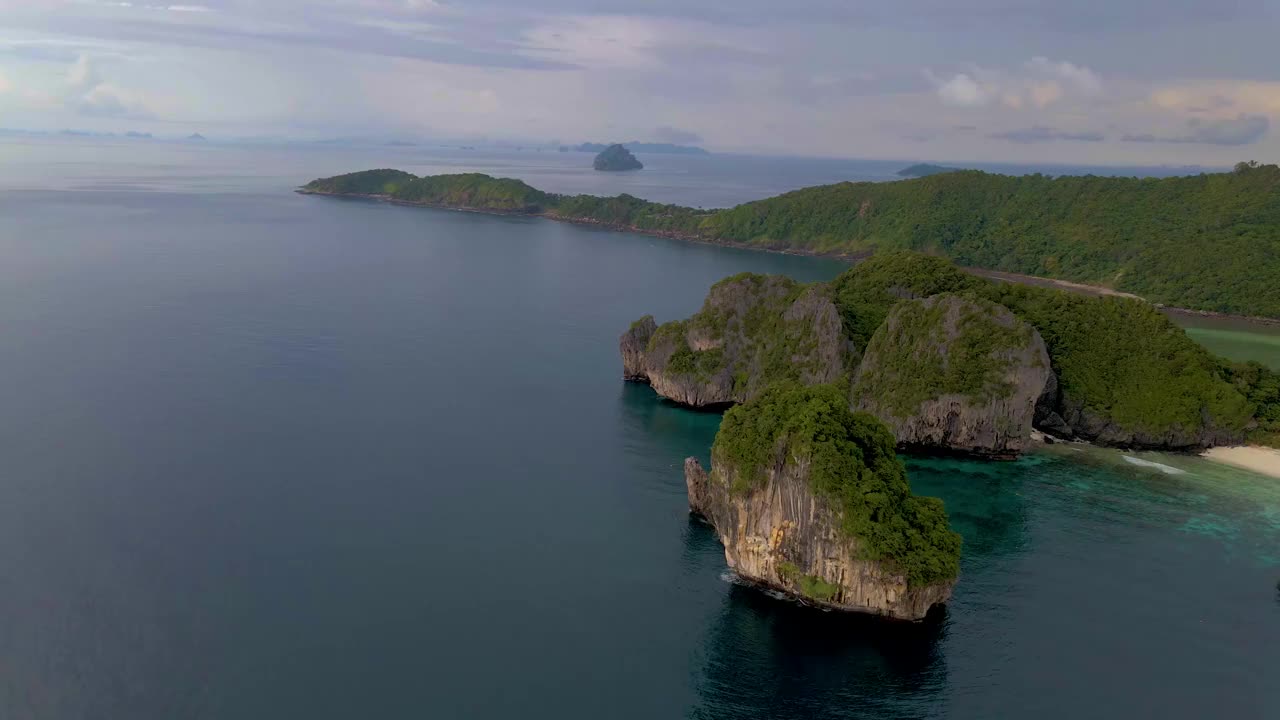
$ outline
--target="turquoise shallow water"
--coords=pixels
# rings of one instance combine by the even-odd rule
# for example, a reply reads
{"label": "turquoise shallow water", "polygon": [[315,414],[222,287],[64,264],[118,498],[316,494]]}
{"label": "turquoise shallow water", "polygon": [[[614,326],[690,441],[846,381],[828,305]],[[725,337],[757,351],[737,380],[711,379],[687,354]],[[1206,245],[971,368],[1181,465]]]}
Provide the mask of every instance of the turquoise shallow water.
{"label": "turquoise shallow water", "polygon": [[454,718],[1275,717],[1280,711],[1279,483],[1189,457],[1136,456],[1064,445],[1006,464],[912,459],[915,489],[943,497],[966,543],[962,578],[949,610],[934,622],[912,627],[813,611],[732,583],[714,534],[687,514],[680,460],[708,452],[719,416],[676,409],[619,380],[616,335],[644,311],[663,319],[689,315],[715,279],[744,270],[829,278],[838,264],[602,232],[553,223],[296,196],[259,178],[244,191],[138,190],[125,177],[91,192],[9,191],[0,194],[0,604],[0,718]]}

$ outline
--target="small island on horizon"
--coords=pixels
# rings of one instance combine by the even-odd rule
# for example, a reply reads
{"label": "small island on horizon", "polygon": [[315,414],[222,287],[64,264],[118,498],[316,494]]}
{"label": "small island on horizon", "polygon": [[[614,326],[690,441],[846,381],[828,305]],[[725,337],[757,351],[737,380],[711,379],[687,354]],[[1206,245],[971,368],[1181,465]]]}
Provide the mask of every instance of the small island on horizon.
{"label": "small island on horizon", "polygon": [[562,146],[562,151],[574,150],[580,152],[600,152],[612,145],[620,145],[630,151],[634,152],[658,154],[709,155],[712,154],[703,148],[695,146],[678,145],[669,143],[653,143],[634,141],[617,143],[602,143],[586,142],[573,147]]}
{"label": "small island on horizon", "polygon": [[959,168],[923,163],[919,163],[900,170],[896,174],[901,177],[908,178],[916,178],[939,174],[961,171],[961,168]]}
{"label": "small island on horizon", "polygon": [[615,144],[606,148],[597,155],[593,162],[593,166],[596,171],[626,171],[643,169],[644,165],[628,150],[620,144]]}

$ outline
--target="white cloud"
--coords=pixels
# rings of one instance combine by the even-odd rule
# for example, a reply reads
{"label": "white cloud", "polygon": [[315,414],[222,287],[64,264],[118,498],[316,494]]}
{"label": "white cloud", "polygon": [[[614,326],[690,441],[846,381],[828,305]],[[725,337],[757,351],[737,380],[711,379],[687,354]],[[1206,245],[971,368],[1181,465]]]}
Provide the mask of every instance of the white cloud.
{"label": "white cloud", "polygon": [[100,117],[121,117],[150,118],[154,116],[147,103],[140,94],[106,81],[93,59],[88,54],[81,54],[68,71],[66,81],[65,106],[81,115]]}
{"label": "white cloud", "polygon": [[[374,134],[517,139],[680,138],[694,128],[712,149],[896,157],[960,158],[1188,162],[1235,161],[1230,143],[1257,137],[1260,158],[1280,152],[1280,134],[1267,130],[1280,120],[1280,84],[1224,79],[1260,76],[1267,63],[1264,23],[1184,28],[1216,42],[1234,42],[1239,53],[1187,54],[1185,35],[1163,29],[1129,4],[1091,0],[1092,11],[1111,13],[1108,22],[1065,5],[1022,0],[977,0],[957,5],[934,0],[873,0],[867,3],[803,0],[785,6],[758,0],[659,0],[638,4],[608,0],[366,0],[0,0],[0,64],[14,87],[2,97],[7,120],[37,127],[126,127],[123,117],[143,116],[234,134],[272,133],[297,137]],[[1192,5],[1207,7],[1258,0],[1185,0],[1177,4],[1183,17]],[[1175,143],[1118,142],[1130,132],[1183,141]],[[1064,27],[1072,14],[1100,32],[1088,35]],[[954,64],[956,58],[982,58],[978,64]],[[1113,23],[1118,12],[1133,22]],[[910,57],[893,51],[915,47]]]}
{"label": "white cloud", "polygon": [[1091,95],[1096,94],[1102,91],[1102,83],[1099,77],[1089,68],[1075,65],[1069,62],[1055,62],[1043,57],[1033,57],[1026,65],[1025,69],[1032,74],[1061,81],[1080,93]]}
{"label": "white cloud", "polygon": [[67,80],[69,94],[73,96],[79,96],[87,93],[103,82],[95,64],[87,54],[80,54],[68,73]]}
{"label": "white cloud", "polygon": [[987,88],[983,87],[968,74],[961,73],[956,75],[951,79],[942,83],[938,88],[938,94],[942,101],[947,104],[964,107],[973,107],[985,105],[989,102],[991,95]]}
{"label": "white cloud", "polygon": [[1103,85],[1098,75],[1088,68],[1063,61],[1052,61],[1043,57],[1035,57],[1019,66],[1009,69],[976,66],[943,80],[930,72],[925,73],[935,84],[938,97],[944,104],[961,107],[981,107],[997,103],[1009,109],[1018,110],[1029,108],[1043,109],[1061,102],[1097,97],[1102,93]]}

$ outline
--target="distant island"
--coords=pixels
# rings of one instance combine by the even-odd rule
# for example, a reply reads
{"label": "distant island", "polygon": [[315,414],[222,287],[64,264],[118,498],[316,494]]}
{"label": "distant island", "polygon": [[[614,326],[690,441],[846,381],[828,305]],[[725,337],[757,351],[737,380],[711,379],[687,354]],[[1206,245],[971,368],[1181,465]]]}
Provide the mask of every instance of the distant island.
{"label": "distant island", "polygon": [[367,171],[312,181],[301,192],[372,197],[406,203],[491,212],[529,214],[675,238],[778,251],[840,257],[862,257],[877,249],[915,249],[950,258],[962,266],[1069,281],[1136,294],[1151,302],[1202,311],[1280,319],[1280,201],[1280,166],[1242,163],[1230,172],[1156,179],[1094,176],[1010,176],[967,170],[891,182],[848,182],[805,189],[727,209],[710,211],[650,202],[624,194],[613,198],[545,193],[520,181],[473,174],[420,177],[394,170]]}
{"label": "distant island", "polygon": [[194,133],[185,138],[189,141],[204,141],[208,139],[199,133]]}
{"label": "distant island", "polygon": [[619,143],[606,148],[597,155],[593,162],[593,168],[598,171],[626,171],[643,169],[643,164],[628,150]]}
{"label": "distant island", "polygon": [[898,171],[896,175],[906,178],[916,178],[945,173],[955,172],[961,169],[950,167],[923,163],[913,165]]}
{"label": "distant island", "polygon": [[[604,144],[600,143],[582,143],[570,149],[582,152],[589,152],[598,153],[613,145],[620,145],[632,152],[642,153],[661,154],[710,155],[708,151],[700,147],[678,145],[667,143],[649,143],[634,141],[630,142]],[[571,148],[566,147],[561,151],[566,151]]]}
{"label": "distant island", "polygon": [[148,132],[128,131],[125,135],[126,137],[134,139],[153,139],[152,133]]}

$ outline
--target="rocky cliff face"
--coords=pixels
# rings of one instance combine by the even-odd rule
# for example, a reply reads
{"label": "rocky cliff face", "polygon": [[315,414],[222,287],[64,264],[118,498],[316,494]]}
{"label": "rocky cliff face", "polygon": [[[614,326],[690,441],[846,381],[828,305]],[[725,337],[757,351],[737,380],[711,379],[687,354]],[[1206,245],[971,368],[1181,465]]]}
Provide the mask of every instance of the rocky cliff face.
{"label": "rocky cliff face", "polygon": [[850,411],[844,388],[827,385],[776,387],[726,413],[712,450],[712,471],[706,472],[694,457],[684,462],[690,509],[708,520],[722,539],[728,565],[742,577],[827,607],[915,620],[923,618],[931,606],[947,601],[959,571],[960,537],[950,529],[941,500],[912,495],[903,462],[896,456],[894,437],[874,416]]}
{"label": "rocky cliff face", "polygon": [[862,558],[858,542],[841,536],[839,518],[828,503],[815,495],[801,465],[789,464],[752,492],[736,495],[730,493],[730,481],[720,472],[707,473],[696,458],[687,458],[684,465],[690,509],[704,518],[714,527],[724,546],[727,565],[743,578],[785,592],[816,605],[907,620],[922,620],[932,606],[944,603],[950,598],[954,582],[940,582],[916,588],[909,587],[906,576],[887,570],[883,564]]}
{"label": "rocky cliff face", "polygon": [[652,315],[647,315],[632,323],[628,331],[621,336],[619,344],[623,362],[624,380],[648,382],[648,372],[646,364],[646,351],[650,340],[658,328]]}
{"label": "rocky cliff face", "polygon": [[657,393],[676,402],[695,407],[710,407],[744,402],[756,396],[772,383],[788,380],[808,385],[830,382],[840,376],[849,360],[848,344],[843,335],[839,315],[824,286],[805,286],[783,276],[768,276],[745,273],[722,281],[713,286],[700,312],[686,320],[667,323],[655,328],[648,315],[633,325],[619,340],[625,379],[650,383]]}
{"label": "rocky cliff face", "polygon": [[1028,443],[1038,403],[1056,386],[1044,341],[1036,330],[1004,307],[991,302],[942,293],[922,300],[908,300],[897,304],[869,342],[853,383],[853,408],[875,414],[891,428],[900,445],[910,448],[951,451],[993,458],[1013,458],[1022,452]]}

